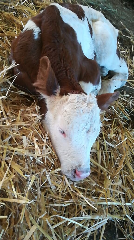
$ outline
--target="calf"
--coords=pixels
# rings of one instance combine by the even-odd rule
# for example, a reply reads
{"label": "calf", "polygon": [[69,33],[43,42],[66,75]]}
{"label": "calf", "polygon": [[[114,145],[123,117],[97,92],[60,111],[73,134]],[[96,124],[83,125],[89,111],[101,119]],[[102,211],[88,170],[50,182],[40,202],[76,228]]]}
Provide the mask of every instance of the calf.
{"label": "calf", "polygon": [[[112,93],[117,88],[125,84],[128,75],[128,71],[125,61],[119,57],[117,49],[117,39],[118,31],[112,25],[100,12],[96,11],[89,7],[69,4],[61,4],[53,3],[42,12],[28,21],[20,35],[13,41],[12,46],[10,59],[18,64],[14,69],[16,76],[15,84],[21,89],[32,94],[36,94],[39,98],[39,104],[41,108],[41,112],[44,116],[43,123],[51,138],[54,147],[60,159],[62,172],[71,179],[76,181],[87,177],[90,173],[90,150],[100,131],[100,109],[105,110],[114,101],[118,98],[119,92]],[[110,69],[115,74],[109,82],[101,83],[100,73],[105,76]],[[96,97],[96,93],[103,93]]]}

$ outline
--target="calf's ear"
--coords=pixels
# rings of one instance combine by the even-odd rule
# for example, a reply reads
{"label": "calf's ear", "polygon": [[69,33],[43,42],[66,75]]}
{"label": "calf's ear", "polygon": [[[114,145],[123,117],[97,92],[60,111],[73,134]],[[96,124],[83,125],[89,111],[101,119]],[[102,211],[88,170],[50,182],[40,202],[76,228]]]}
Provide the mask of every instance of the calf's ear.
{"label": "calf's ear", "polygon": [[95,98],[97,98],[97,103],[100,109],[102,110],[106,110],[114,101],[118,99],[120,93],[119,92],[115,92],[113,93],[107,93],[99,95]]}
{"label": "calf's ear", "polygon": [[37,81],[32,85],[35,87],[36,91],[43,95],[47,96],[56,95],[57,91],[58,91],[59,87],[56,77],[52,68],[51,65],[49,58],[47,56],[43,56],[40,60],[39,71],[38,70]]}

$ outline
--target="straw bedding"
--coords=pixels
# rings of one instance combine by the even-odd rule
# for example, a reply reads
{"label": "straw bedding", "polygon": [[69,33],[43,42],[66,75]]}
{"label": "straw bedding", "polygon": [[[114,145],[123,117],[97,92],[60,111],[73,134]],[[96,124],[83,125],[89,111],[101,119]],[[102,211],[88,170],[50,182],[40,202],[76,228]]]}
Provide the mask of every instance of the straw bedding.
{"label": "straw bedding", "polygon": [[[134,37],[129,31],[129,43],[128,47],[120,45],[121,53],[124,56],[129,66],[130,79],[127,86],[122,92],[118,101],[106,112],[102,114],[102,125],[101,132],[94,145],[91,152],[91,175],[86,179],[78,183],[73,183],[61,174],[59,161],[54,151],[48,135],[43,129],[40,122],[41,118],[38,107],[34,98],[18,90],[11,83],[15,76],[12,76],[11,71],[12,66],[9,65],[8,58],[12,41],[16,35],[18,35],[29,17],[36,15],[39,11],[49,4],[49,1],[29,1],[12,1],[0,1],[1,10],[0,35],[0,89],[1,87],[0,96],[0,239],[19,240],[68,239],[68,240],[79,239],[104,239],[111,240],[105,237],[108,223],[113,222],[116,228],[117,233],[120,231],[123,235],[122,239],[133,239],[134,233],[134,199],[133,144],[134,128],[133,108],[134,104],[133,99],[133,70],[134,65],[131,53],[133,49]],[[122,36],[124,41],[127,36]]]}

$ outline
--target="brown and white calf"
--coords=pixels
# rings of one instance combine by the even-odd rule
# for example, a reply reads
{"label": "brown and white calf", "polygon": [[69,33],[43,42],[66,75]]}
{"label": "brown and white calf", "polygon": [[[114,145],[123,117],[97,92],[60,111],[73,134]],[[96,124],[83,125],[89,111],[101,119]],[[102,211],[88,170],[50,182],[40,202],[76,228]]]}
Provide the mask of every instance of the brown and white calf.
{"label": "brown and white calf", "polygon": [[[63,173],[73,180],[80,180],[86,177],[90,174],[90,150],[100,131],[100,113],[101,109],[107,109],[110,104],[118,98],[119,93],[113,90],[124,85],[128,76],[128,69],[126,64],[123,59],[119,56],[117,48],[117,38],[118,32],[108,20],[99,12],[91,8],[86,6],[67,4],[52,4],[39,14],[28,21],[20,35],[13,41],[10,59],[18,64],[14,69],[14,73],[17,77],[15,83],[19,88],[27,92],[41,96],[39,102],[42,114],[44,114],[43,123],[51,138],[54,147],[59,157],[61,164],[61,169]],[[105,76],[109,70],[114,72],[113,76],[111,79],[101,83],[100,73]],[[96,98],[97,92],[99,94]]]}

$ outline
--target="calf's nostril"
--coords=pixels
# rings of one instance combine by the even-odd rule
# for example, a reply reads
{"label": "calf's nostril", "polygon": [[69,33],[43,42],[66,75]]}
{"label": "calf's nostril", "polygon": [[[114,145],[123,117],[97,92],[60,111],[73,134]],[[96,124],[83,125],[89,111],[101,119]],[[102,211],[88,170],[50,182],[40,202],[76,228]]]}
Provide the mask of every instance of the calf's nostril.
{"label": "calf's nostril", "polygon": [[80,178],[85,178],[90,175],[90,169],[85,169],[80,171],[76,169],[75,171],[75,175]]}
{"label": "calf's nostril", "polygon": [[78,171],[76,168],[75,172],[76,176],[81,177],[82,173],[82,171]]}

